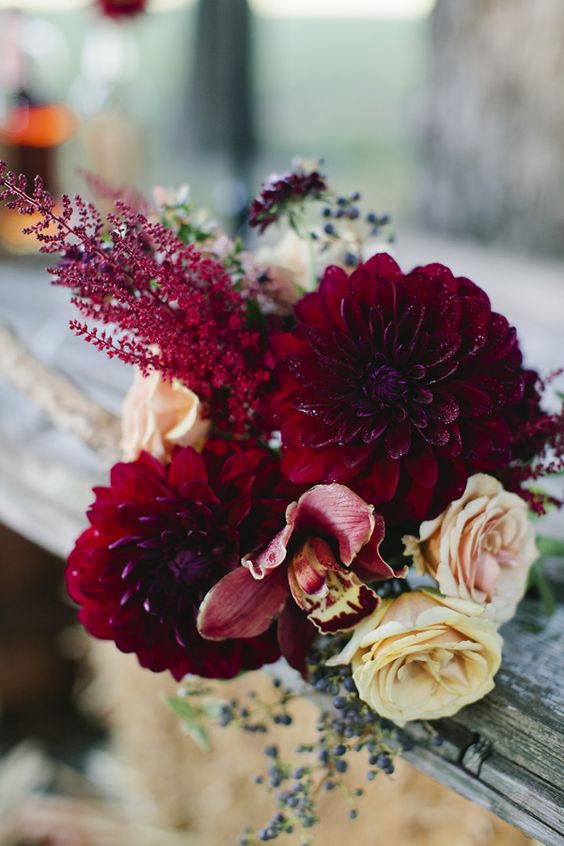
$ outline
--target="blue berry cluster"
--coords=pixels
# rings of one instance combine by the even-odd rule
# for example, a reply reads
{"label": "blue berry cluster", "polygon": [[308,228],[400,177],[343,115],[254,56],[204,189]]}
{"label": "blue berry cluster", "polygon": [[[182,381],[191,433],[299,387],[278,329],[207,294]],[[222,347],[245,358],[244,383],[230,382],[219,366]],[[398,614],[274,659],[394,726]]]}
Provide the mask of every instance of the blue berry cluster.
{"label": "blue berry cluster", "polygon": [[[322,639],[309,656],[309,680],[320,705],[315,744],[299,744],[295,749],[295,761],[287,761],[275,744],[265,746],[265,771],[254,778],[255,783],[264,787],[276,801],[275,815],[259,831],[246,830],[239,839],[240,846],[254,846],[300,830],[305,834],[304,846],[311,843],[308,832],[318,821],[316,798],[319,792],[337,790],[344,798],[349,818],[353,820],[359,816],[358,800],[365,793],[362,787],[351,788],[347,782],[351,756],[359,753],[366,755],[367,764],[366,779],[371,782],[380,772],[391,774],[394,770],[394,759],[401,746],[401,739],[396,727],[388,721],[382,720],[359,698],[349,667],[328,667],[326,661],[339,647],[339,638]],[[284,687],[280,679],[274,679],[275,703],[260,702],[256,694],[251,694],[252,705],[248,707],[234,700],[223,706],[219,720],[221,725],[237,724],[245,731],[265,731],[268,724],[289,725],[292,720],[287,708],[293,697],[299,695]]]}

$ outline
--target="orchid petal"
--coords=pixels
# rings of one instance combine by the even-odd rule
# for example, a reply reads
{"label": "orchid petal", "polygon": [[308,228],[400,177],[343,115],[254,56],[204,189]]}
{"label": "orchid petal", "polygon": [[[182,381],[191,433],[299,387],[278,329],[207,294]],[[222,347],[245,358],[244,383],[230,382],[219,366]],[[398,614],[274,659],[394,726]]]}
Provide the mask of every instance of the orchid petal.
{"label": "orchid petal", "polygon": [[306,656],[317,631],[315,626],[311,623],[306,615],[292,601],[288,601],[278,619],[278,640],[281,652],[291,666],[305,676],[306,670]]}
{"label": "orchid petal", "polygon": [[273,620],[281,611],[288,597],[289,590],[286,575],[283,571],[272,573],[268,578],[256,580],[245,567],[238,567],[220,580],[207,594],[200,607],[197,623],[198,630],[203,637],[212,640],[221,640],[229,638],[250,638],[260,635],[268,629]]}
{"label": "orchid petal", "polygon": [[283,563],[286,557],[287,547],[294,529],[294,521],[292,517],[296,509],[296,503],[291,503],[286,510],[286,514],[287,524],[281,531],[277,533],[267,546],[261,552],[256,555],[247,555],[243,557],[242,562],[243,566],[250,572],[254,579],[260,580],[264,578],[269,572],[278,567]]}
{"label": "orchid petal", "polygon": [[402,578],[406,576],[408,568],[404,567],[396,571],[383,559],[379,551],[380,544],[384,538],[385,532],[385,525],[384,520],[379,514],[374,513],[375,527],[372,535],[369,541],[360,551],[356,557],[353,567],[356,574],[366,581],[383,580],[394,578]]}
{"label": "orchid petal", "polygon": [[322,535],[334,537],[338,543],[340,560],[344,565],[349,566],[363,546],[370,540],[375,526],[374,507],[366,502],[346,486],[336,483],[317,485],[304,493],[297,502],[293,518],[296,529],[307,530],[310,535]]}
{"label": "orchid petal", "polygon": [[[322,634],[332,634],[350,629],[357,625],[362,619],[373,612],[378,606],[380,599],[374,591],[366,585],[353,573],[341,569],[339,572],[328,570],[323,590],[315,595],[301,593],[300,602],[302,608],[307,611],[309,619]],[[296,600],[294,592],[295,584],[290,580],[293,595]]]}

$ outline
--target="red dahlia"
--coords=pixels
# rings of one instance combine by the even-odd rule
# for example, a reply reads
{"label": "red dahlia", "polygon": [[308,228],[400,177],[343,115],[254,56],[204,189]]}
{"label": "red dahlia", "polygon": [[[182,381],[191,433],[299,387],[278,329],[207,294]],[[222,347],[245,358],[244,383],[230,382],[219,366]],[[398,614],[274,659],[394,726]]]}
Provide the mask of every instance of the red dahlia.
{"label": "red dahlia", "polygon": [[291,332],[275,336],[275,385],[270,403],[275,424],[281,430],[284,455],[281,469],[294,483],[341,482],[351,486],[389,519],[428,518],[461,493],[469,474],[505,466],[512,457],[512,433],[504,418],[523,396],[524,376],[516,333],[504,317],[492,311],[487,295],[469,279],[454,276],[448,268],[433,263],[404,275],[390,255],[379,254],[348,276],[341,268],[329,267],[317,292],[305,296],[296,307],[298,326]]}
{"label": "red dahlia", "polygon": [[275,482],[280,476],[276,460],[264,447],[211,440],[201,455],[189,447],[178,451],[167,468],[145,452],[136,462],[115,464],[111,472],[110,486],[95,489],[96,498],[88,514],[91,526],[81,535],[70,557],[66,576],[69,593],[81,606],[79,618],[93,636],[113,640],[121,651],[136,653],[141,665],[155,671],[169,670],[177,680],[190,672],[205,677],[227,678],[276,660],[281,655],[273,628],[258,637],[214,642],[199,637],[195,622],[200,603],[211,587],[229,571],[239,566],[242,554],[266,543],[279,527],[288,500],[276,496]]}

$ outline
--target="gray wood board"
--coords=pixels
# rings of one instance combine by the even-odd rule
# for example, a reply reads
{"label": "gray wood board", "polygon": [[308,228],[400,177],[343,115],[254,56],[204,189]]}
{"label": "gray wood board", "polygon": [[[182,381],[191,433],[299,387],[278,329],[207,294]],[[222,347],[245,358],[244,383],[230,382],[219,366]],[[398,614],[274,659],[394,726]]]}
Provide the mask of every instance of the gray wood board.
{"label": "gray wood board", "polygon": [[564,608],[560,606],[541,631],[534,630],[539,610],[535,601],[528,600],[521,604],[517,617],[503,627],[504,644],[503,661],[492,693],[479,702],[465,708],[454,717],[433,724],[444,739],[442,746],[430,746],[426,728],[418,724],[408,726],[406,731],[416,745],[405,756],[423,771],[517,826],[544,843],[554,845],[564,843],[564,683],[562,672],[562,660],[564,641]]}

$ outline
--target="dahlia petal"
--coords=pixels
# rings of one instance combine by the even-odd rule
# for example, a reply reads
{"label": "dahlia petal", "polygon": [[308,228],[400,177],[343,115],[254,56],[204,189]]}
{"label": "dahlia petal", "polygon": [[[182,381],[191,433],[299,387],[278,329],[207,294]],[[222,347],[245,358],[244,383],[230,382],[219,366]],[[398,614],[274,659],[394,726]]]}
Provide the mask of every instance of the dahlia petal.
{"label": "dahlia petal", "polygon": [[313,324],[319,326],[324,326],[324,311],[322,307],[320,299],[313,294],[310,293],[303,296],[294,306],[295,312],[298,318],[302,323]]}
{"label": "dahlia petal", "polygon": [[427,413],[421,406],[413,404],[409,409],[408,415],[410,421],[414,427],[418,429],[424,428],[428,425],[429,419]]}
{"label": "dahlia petal", "polygon": [[460,407],[465,415],[470,415],[474,417],[482,417],[491,413],[493,404],[491,398],[483,391],[474,384],[467,381],[452,380],[449,384],[448,389],[456,398]]}
{"label": "dahlia petal", "polygon": [[370,271],[361,264],[351,275],[349,279],[350,288],[355,299],[364,303],[370,306],[373,300],[375,287],[376,283],[374,277]]}
{"label": "dahlia petal", "polygon": [[299,485],[338,480],[343,483],[354,474],[354,468],[349,468],[344,462],[345,457],[339,448],[330,448],[317,452],[311,449],[302,449],[298,450],[288,449],[284,450],[281,466],[283,474],[292,482]]}
{"label": "dahlia petal", "polygon": [[304,344],[298,335],[288,332],[278,332],[271,335],[269,339],[270,347],[277,359],[281,359],[289,355],[295,354],[303,351]]}
{"label": "dahlia petal", "polygon": [[456,354],[460,347],[461,341],[461,337],[459,333],[445,334],[447,333],[440,333],[431,338],[427,352],[424,364],[429,367],[440,364],[446,361]]}
{"label": "dahlia petal", "polygon": [[433,392],[433,402],[427,413],[434,421],[446,425],[455,421],[459,415],[460,408],[455,398],[445,391],[440,389]]}
{"label": "dahlia petal", "polygon": [[[135,502],[145,501],[161,495],[169,495],[170,492],[162,479],[163,467],[158,460],[143,452],[138,460],[130,463],[120,462],[114,465],[110,472],[110,478],[112,494],[119,501],[129,500]],[[158,465],[158,472],[149,472],[144,465],[149,463]]]}
{"label": "dahlia petal", "polygon": [[370,469],[370,473],[366,481],[366,486],[373,491],[370,501],[381,502],[389,501],[394,495],[396,491],[399,479],[400,471],[400,463],[398,460],[389,458],[382,458],[375,461]]}
{"label": "dahlia petal", "polygon": [[177,451],[173,456],[170,467],[168,478],[171,486],[177,489],[188,481],[192,481],[207,482],[207,474],[203,460],[200,454],[190,447],[186,447]]}
{"label": "dahlia petal", "polygon": [[433,451],[429,446],[426,445],[419,454],[406,457],[405,462],[405,466],[411,478],[420,486],[427,489],[432,489],[436,485],[439,474],[437,460]]}
{"label": "dahlia petal", "polygon": [[421,430],[421,434],[427,442],[436,446],[444,446],[448,444],[450,437],[448,427],[436,423],[432,423],[428,426]]}
{"label": "dahlia petal", "polygon": [[374,441],[379,438],[381,434],[385,431],[389,424],[389,420],[386,414],[381,414],[380,416],[370,422],[365,428],[362,435],[362,439],[365,444],[370,444]]}
{"label": "dahlia petal", "polygon": [[385,439],[385,446],[387,454],[392,458],[397,459],[404,455],[408,452],[411,445],[411,438],[412,432],[410,422],[405,422],[388,428]]}
{"label": "dahlia petal", "polygon": [[[338,326],[343,326],[341,306],[343,298],[349,293],[349,279],[346,273],[340,268],[336,266],[329,266],[325,271],[319,286],[320,299],[322,306],[324,316],[323,325],[331,326],[335,324]],[[301,320],[301,312],[296,308],[299,319]]]}
{"label": "dahlia petal", "polygon": [[466,304],[467,298],[471,298],[473,302],[476,302],[480,304],[482,308],[486,308],[489,314],[490,304],[490,300],[485,291],[468,278],[460,276],[456,278],[459,291],[463,296]]}
{"label": "dahlia petal", "polygon": [[393,281],[396,281],[402,278],[402,272],[396,261],[387,253],[377,253],[366,261],[365,267],[377,277]]}
{"label": "dahlia petal", "polygon": [[198,631],[205,639],[220,640],[231,638],[251,638],[266,632],[273,620],[281,611],[288,597],[289,589],[286,574],[282,571],[274,571],[266,578],[259,580],[254,578],[246,567],[238,567],[223,578],[208,592],[200,606],[197,621]]}

